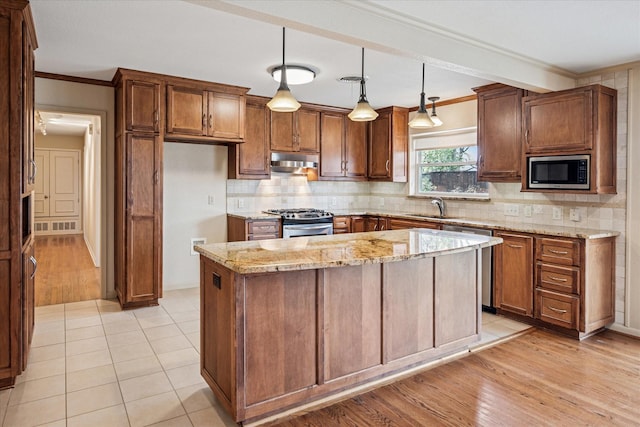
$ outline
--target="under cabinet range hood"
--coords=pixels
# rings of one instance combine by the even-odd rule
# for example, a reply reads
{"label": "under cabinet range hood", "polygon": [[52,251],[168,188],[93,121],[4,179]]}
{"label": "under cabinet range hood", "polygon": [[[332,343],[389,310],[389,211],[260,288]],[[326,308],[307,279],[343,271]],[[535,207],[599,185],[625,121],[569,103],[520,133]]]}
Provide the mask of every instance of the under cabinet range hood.
{"label": "under cabinet range hood", "polygon": [[272,152],[271,157],[271,171],[274,172],[285,173],[295,175],[307,176],[308,179],[313,179],[313,176],[317,176],[317,171],[319,159],[319,155],[308,155],[296,153],[292,153]]}

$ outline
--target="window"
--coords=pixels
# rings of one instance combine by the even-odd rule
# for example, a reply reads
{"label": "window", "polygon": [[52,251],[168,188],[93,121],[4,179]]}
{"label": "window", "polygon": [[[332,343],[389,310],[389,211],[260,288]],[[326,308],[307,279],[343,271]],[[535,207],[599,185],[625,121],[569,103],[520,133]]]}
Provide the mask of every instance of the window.
{"label": "window", "polygon": [[475,128],[452,131],[433,132],[415,136],[412,140],[413,167],[411,188],[413,195],[440,195],[484,198],[488,197],[488,186],[486,182],[477,182],[477,152]]}

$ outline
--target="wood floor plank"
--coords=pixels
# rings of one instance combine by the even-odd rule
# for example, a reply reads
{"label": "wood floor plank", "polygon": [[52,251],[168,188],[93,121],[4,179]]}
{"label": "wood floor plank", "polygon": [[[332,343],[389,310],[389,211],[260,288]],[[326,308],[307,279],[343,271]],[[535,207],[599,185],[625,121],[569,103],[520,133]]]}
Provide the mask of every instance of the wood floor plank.
{"label": "wood floor plank", "polygon": [[535,330],[512,340],[470,355],[330,406],[269,425],[290,427],[307,426],[379,425],[396,427],[436,425],[449,426],[539,425],[562,426],[575,425],[640,426],[640,340],[609,331],[579,341],[542,330]]}
{"label": "wood floor plank", "polygon": [[82,235],[71,235],[37,236],[35,240],[35,250],[38,267],[35,279],[35,305],[39,306],[72,302],[101,298],[100,268],[95,267]]}

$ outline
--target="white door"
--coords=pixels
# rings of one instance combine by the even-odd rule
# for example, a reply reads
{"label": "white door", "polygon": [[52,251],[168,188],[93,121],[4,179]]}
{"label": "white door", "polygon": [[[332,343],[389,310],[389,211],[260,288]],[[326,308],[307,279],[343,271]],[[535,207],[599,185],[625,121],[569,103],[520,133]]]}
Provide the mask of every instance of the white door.
{"label": "white door", "polygon": [[50,180],[49,186],[50,194],[50,199],[49,216],[53,217],[60,216],[78,216],[80,212],[80,176],[79,151],[52,151],[50,153],[50,172],[49,176]]}
{"label": "white door", "polygon": [[49,151],[36,149],[35,152],[35,159],[37,171],[35,182],[35,189],[34,212],[35,217],[45,217],[49,216],[49,155]]}

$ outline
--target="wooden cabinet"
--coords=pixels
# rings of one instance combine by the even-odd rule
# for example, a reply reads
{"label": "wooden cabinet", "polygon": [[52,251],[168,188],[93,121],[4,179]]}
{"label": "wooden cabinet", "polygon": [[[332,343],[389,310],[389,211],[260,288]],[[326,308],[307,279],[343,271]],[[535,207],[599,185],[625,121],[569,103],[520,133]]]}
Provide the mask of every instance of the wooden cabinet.
{"label": "wooden cabinet", "polygon": [[527,94],[525,90],[501,84],[493,84],[472,89],[477,93],[477,121],[478,181],[503,182],[520,182],[521,178],[522,148],[522,98]]}
{"label": "wooden cabinet", "polygon": [[401,218],[392,218],[394,217],[388,219],[388,227],[390,230],[394,230],[416,228],[425,228],[434,229],[438,230],[442,228],[440,224],[428,221],[422,220],[417,220]]}
{"label": "wooden cabinet", "polygon": [[33,190],[35,182],[34,137],[33,133],[34,119],[34,51],[38,46],[30,7],[27,1],[14,0],[0,3],[0,100],[0,389],[13,386],[16,377],[25,369],[33,328],[34,313],[33,298],[33,283],[35,272],[35,257],[33,251]]}
{"label": "wooden cabinet", "polygon": [[280,218],[256,219],[247,219],[228,214],[227,219],[227,240],[230,242],[237,241],[260,240],[281,238],[282,234],[281,222]]}
{"label": "wooden cabinet", "polygon": [[[617,90],[599,85],[593,85],[568,90],[544,94],[539,94],[522,98],[525,160],[530,156],[539,155],[547,156],[552,155],[590,154],[590,189],[572,191],[580,193],[616,194],[616,168],[617,158],[616,145],[617,123],[616,119],[617,105]],[[522,191],[541,191],[537,189],[530,190],[527,187],[527,173],[522,173]],[[565,190],[546,190],[551,191],[567,191]]]}
{"label": "wooden cabinet", "polygon": [[162,155],[160,136],[151,134],[126,133],[116,137],[116,173],[115,202],[116,212],[115,225],[116,231],[115,238],[116,256],[115,287],[116,293],[122,307],[126,308],[149,305],[157,305],[162,289]]}
{"label": "wooden cabinet", "polygon": [[225,86],[219,88],[190,82],[185,79],[178,82],[169,81],[166,88],[167,93],[166,122],[166,139],[181,142],[244,142],[245,98],[246,89]]}
{"label": "wooden cabinet", "polygon": [[270,161],[270,125],[271,115],[270,110],[265,106],[268,99],[257,97],[247,96],[244,140],[244,144],[233,144],[229,146],[228,153],[228,179],[269,179],[271,174]]}
{"label": "wooden cabinet", "polygon": [[364,219],[364,231],[383,231],[388,229],[388,220],[386,217],[366,216]]}
{"label": "wooden cabinet", "polygon": [[163,116],[161,100],[163,92],[163,82],[159,76],[130,70],[119,69],[114,78],[116,93],[116,133],[114,190],[115,208],[115,291],[122,308],[156,305],[162,293],[162,190],[163,175],[162,158],[163,154],[162,145]]}
{"label": "wooden cabinet", "polygon": [[577,239],[496,231],[494,236],[503,238],[504,243],[494,248],[494,304],[501,314],[512,315],[521,320],[525,320],[540,326],[551,327],[574,337],[583,338],[614,322],[615,263],[615,236],[595,239]]}
{"label": "wooden cabinet", "polygon": [[500,232],[495,232],[493,236],[503,238],[503,244],[495,247],[494,252],[494,305],[501,310],[510,312],[529,317],[533,317],[533,249],[534,239],[531,235]]}
{"label": "wooden cabinet", "polygon": [[365,226],[365,218],[361,216],[351,216],[350,219],[350,232],[356,233],[358,232],[362,232],[366,231]]}
{"label": "wooden cabinet", "polygon": [[320,171],[320,179],[366,180],[367,176],[366,170],[367,162],[367,122],[354,122],[348,119],[344,113],[328,112],[321,112]]}
{"label": "wooden cabinet", "polygon": [[270,142],[272,151],[283,152],[297,152],[315,154],[319,153],[320,135],[320,112],[313,109],[303,107],[297,111],[291,113],[275,112],[271,112],[271,127]]}
{"label": "wooden cabinet", "polygon": [[379,115],[377,119],[370,123],[370,130],[368,146],[368,176],[370,180],[401,182],[407,182],[408,168],[408,109],[393,106],[378,111]]}
{"label": "wooden cabinet", "polygon": [[156,133],[160,132],[160,117],[161,83],[158,81],[146,81],[133,77],[124,81],[124,102],[126,106],[124,109],[125,117],[125,127],[127,131],[149,132]]}
{"label": "wooden cabinet", "polygon": [[348,216],[334,216],[333,221],[333,234],[342,234],[351,232],[351,218]]}

